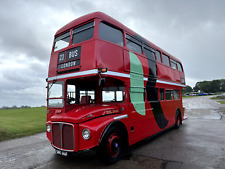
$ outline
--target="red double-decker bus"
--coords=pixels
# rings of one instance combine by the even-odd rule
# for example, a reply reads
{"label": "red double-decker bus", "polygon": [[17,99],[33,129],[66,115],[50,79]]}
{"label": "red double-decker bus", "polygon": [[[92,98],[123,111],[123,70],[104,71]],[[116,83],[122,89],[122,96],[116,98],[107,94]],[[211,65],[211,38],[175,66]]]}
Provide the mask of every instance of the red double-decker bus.
{"label": "red double-decker bus", "polygon": [[104,13],[96,12],[81,17],[67,24],[56,32],[52,49],[47,80],[48,84],[47,105],[47,118],[46,129],[47,137],[58,154],[67,155],[68,152],[77,152],[89,149],[95,149],[101,160],[107,163],[112,163],[118,161],[122,153],[128,151],[129,146],[139,141],[163,131],[174,126],[178,128],[181,124],[184,116],[182,104],[182,89],[185,85],[185,79],[182,65],[179,60],[160,48],[137,34],[119,22]]}

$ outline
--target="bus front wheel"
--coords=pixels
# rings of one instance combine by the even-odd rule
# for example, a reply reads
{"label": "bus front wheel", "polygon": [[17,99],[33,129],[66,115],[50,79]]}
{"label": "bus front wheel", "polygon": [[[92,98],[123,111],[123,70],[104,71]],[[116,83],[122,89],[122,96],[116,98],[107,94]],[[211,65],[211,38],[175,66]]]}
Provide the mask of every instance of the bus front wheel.
{"label": "bus front wheel", "polygon": [[117,128],[113,126],[112,128],[111,126],[104,136],[98,148],[97,149],[97,154],[99,158],[103,163],[107,164],[111,164],[116,162],[120,159],[122,152],[123,148],[122,139],[122,135],[121,131]]}

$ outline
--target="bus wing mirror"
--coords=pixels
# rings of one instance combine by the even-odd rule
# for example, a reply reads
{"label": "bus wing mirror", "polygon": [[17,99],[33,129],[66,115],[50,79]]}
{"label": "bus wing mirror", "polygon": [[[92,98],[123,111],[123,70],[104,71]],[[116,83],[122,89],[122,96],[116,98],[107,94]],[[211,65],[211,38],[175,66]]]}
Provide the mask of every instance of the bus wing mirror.
{"label": "bus wing mirror", "polygon": [[104,87],[106,82],[106,79],[104,78],[99,78],[99,87]]}

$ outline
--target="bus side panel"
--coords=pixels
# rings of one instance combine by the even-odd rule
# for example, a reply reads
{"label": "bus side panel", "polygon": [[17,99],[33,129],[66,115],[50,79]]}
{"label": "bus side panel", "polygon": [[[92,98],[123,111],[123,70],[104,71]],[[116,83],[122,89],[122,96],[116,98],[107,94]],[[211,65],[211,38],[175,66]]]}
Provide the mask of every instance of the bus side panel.
{"label": "bus side panel", "polygon": [[156,124],[154,121],[154,117],[150,108],[146,111],[146,115],[141,115],[138,113],[137,113],[132,104],[131,102],[130,104],[130,108],[129,121],[129,125],[131,130],[130,139],[130,144],[133,144],[147,137],[148,137],[153,134],[155,130]]}
{"label": "bus side panel", "polygon": [[97,41],[93,40],[86,43],[83,43],[81,46],[81,62],[80,67],[81,65],[80,71],[82,71],[94,69],[96,68],[96,60],[95,51],[96,49],[95,48],[96,42]]}
{"label": "bus side panel", "polygon": [[108,71],[123,72],[124,72],[123,65],[124,65],[123,58],[123,47],[120,46],[109,42],[105,42],[104,40],[97,40],[96,45],[97,66],[99,68],[108,68]]}
{"label": "bus side panel", "polygon": [[166,127],[169,127],[175,124],[175,120],[176,112],[177,109],[180,109],[182,117],[183,117],[183,113],[182,98],[182,92],[180,87],[168,85],[162,84],[164,85],[157,84],[157,88],[162,88],[166,90],[179,90],[179,99],[174,99],[173,97],[173,100],[162,100],[160,101],[165,117],[168,118],[168,126]]}
{"label": "bus side panel", "polygon": [[165,116],[168,121],[168,123],[167,127],[169,127],[174,124],[175,115],[174,117],[174,115],[176,111],[175,105],[176,106],[173,100],[167,100],[165,101],[161,101],[161,105]]}
{"label": "bus side panel", "polygon": [[[130,103],[130,127],[132,128],[130,138],[131,136],[131,144],[133,144],[154,134],[161,130],[156,122],[155,117],[158,120],[162,118],[158,116],[162,116],[160,111],[157,117],[153,114],[153,109],[151,106],[150,102],[146,101],[147,97],[143,98],[144,90],[148,82],[144,79],[144,75],[148,75],[146,76],[149,77],[149,65],[147,60],[148,59],[138,54],[125,50],[124,61],[125,63],[124,68],[126,71],[130,71],[130,95],[132,103]],[[152,81],[156,80],[151,75]]]}
{"label": "bus side panel", "polygon": [[[135,54],[138,58],[141,63],[143,71],[143,75],[148,76],[149,74],[149,67],[148,63],[147,58],[144,57],[140,55],[135,53]],[[129,50],[124,50],[124,70],[128,72],[130,72],[130,57]]]}
{"label": "bus side panel", "polygon": [[157,72],[158,70],[157,74],[158,72],[158,78],[164,79],[176,82],[179,82],[180,84],[181,80],[180,75],[178,71],[173,69],[173,68],[168,67],[160,63],[157,63],[157,68],[158,66]]}

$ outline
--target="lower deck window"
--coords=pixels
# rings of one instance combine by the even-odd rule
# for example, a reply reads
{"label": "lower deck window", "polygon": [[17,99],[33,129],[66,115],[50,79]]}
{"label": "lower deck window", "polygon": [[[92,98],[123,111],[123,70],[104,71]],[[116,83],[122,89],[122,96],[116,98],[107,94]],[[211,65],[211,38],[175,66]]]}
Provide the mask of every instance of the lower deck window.
{"label": "lower deck window", "polygon": [[160,100],[164,100],[165,96],[164,98],[164,89],[161,88],[160,91]]}
{"label": "lower deck window", "polygon": [[58,81],[60,82],[53,82],[48,84],[48,107],[62,107],[64,106],[63,102],[63,98],[64,92],[63,93],[64,85],[62,81]]}
{"label": "lower deck window", "polygon": [[48,107],[63,107],[64,106],[63,101],[63,99],[49,99],[48,102]]}
{"label": "lower deck window", "polygon": [[150,101],[158,101],[158,88],[152,87],[148,87],[146,88],[147,94],[147,100]]}
{"label": "lower deck window", "polygon": [[174,99],[179,99],[179,90],[174,90]]}
{"label": "lower deck window", "polygon": [[106,103],[113,102],[123,102],[124,100],[124,87],[105,87],[104,89],[103,87],[102,96],[102,101]]}
{"label": "lower deck window", "polygon": [[173,100],[173,90],[166,90],[166,100]]}

